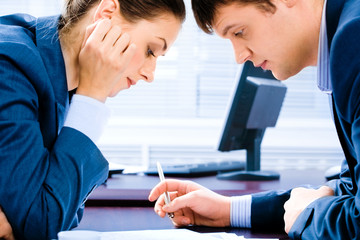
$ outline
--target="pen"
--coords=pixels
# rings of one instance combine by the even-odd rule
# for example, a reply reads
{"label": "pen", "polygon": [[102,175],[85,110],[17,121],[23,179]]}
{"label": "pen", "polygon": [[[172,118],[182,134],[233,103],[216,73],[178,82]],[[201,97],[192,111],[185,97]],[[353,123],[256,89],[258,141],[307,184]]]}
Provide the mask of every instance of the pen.
{"label": "pen", "polygon": [[[161,182],[165,181],[165,179],[163,171],[160,163],[158,161],[157,164],[157,168],[159,177]],[[164,193],[165,203],[166,205],[170,204],[170,197],[168,192],[166,190]],[[174,217],[174,213],[168,213],[168,215],[171,219],[172,218]]]}

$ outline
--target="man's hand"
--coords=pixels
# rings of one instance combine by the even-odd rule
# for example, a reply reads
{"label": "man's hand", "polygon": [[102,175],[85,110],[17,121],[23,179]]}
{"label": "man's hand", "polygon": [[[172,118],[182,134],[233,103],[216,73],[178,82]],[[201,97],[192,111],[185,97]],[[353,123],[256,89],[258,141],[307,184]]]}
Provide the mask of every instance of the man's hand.
{"label": "man's hand", "polygon": [[12,230],[12,229],[4,213],[0,206],[0,239],[9,240],[15,240]]}
{"label": "man's hand", "polygon": [[[149,201],[154,201],[157,199],[154,209],[157,214],[161,217],[166,216],[166,213],[173,212],[175,217],[172,220],[175,226],[199,225],[206,226],[219,227],[230,226],[230,198],[218,194],[196,183],[190,181],[166,180],[166,181],[159,183],[151,192],[149,196]],[[165,205],[163,192],[169,191],[172,202],[168,205]]]}
{"label": "man's hand", "polygon": [[317,189],[296,188],[291,191],[291,194],[289,199],[284,205],[285,212],[284,216],[285,228],[285,232],[288,233],[299,215],[309,204],[318,199],[322,197],[329,196],[333,196],[334,192],[331,188],[326,186],[323,186]]}

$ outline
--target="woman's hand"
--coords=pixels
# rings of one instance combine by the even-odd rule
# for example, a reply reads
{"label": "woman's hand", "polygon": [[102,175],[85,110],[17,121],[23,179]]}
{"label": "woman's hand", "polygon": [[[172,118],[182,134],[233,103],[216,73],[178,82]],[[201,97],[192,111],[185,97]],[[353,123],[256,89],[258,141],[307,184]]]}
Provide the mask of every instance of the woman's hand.
{"label": "woman's hand", "polygon": [[136,47],[135,45],[130,43],[130,38],[128,34],[123,32],[119,26],[112,26],[110,19],[103,19],[91,25],[87,28],[83,44],[79,56],[79,85],[77,89],[77,94],[88,96],[96,99],[100,101],[105,102],[110,93],[121,77],[135,53]]}
{"label": "woman's hand", "polygon": [[0,239],[9,240],[15,240],[12,230],[12,228],[0,206]]}
{"label": "woman's hand", "polygon": [[298,188],[294,188],[291,192],[290,198],[284,205],[285,212],[284,216],[285,228],[285,232],[288,233],[295,222],[297,218],[304,209],[312,202],[322,197],[329,196],[334,196],[334,190],[327,186],[323,186],[318,189],[308,189],[300,187]]}
{"label": "woman's hand", "polygon": [[[173,212],[175,217],[172,220],[175,226],[200,225],[207,226],[222,227],[230,225],[230,198],[215,193],[191,181],[167,180],[166,181],[159,183],[151,192],[149,196],[149,201],[154,201],[157,199],[154,209],[157,214],[161,217],[165,217],[166,213]],[[163,192],[168,191],[172,200],[170,204],[165,206]]]}

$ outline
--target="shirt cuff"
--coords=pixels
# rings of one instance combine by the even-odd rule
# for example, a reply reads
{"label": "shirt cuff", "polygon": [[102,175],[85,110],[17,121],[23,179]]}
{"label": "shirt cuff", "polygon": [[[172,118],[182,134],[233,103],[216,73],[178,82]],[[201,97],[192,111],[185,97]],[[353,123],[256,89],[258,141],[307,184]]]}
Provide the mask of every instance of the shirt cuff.
{"label": "shirt cuff", "polygon": [[230,219],[230,223],[232,227],[247,228],[251,228],[251,204],[252,200],[251,195],[243,195],[245,196],[241,196],[231,197]]}
{"label": "shirt cuff", "polygon": [[109,108],[103,103],[95,99],[85,96],[77,94],[74,94],[72,98],[64,125],[65,126],[73,128],[88,136],[95,144],[100,137],[106,125],[111,113]]}

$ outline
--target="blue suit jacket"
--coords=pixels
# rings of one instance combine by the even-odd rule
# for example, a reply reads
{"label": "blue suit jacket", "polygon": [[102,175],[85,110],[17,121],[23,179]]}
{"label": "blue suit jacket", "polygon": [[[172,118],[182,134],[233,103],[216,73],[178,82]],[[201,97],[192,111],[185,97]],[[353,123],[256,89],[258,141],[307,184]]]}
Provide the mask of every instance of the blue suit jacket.
{"label": "blue suit jacket", "polygon": [[13,229],[17,239],[54,239],[59,231],[75,227],[81,219],[84,202],[91,190],[106,180],[108,169],[108,164],[99,150],[89,138],[77,130],[63,126],[66,107],[69,101],[64,62],[58,38],[57,25],[58,17],[41,18],[37,19],[27,15],[0,16],[0,204],[3,208]]}
{"label": "blue suit jacket", "polygon": [[[333,109],[336,128],[346,159],[340,180],[329,183],[335,190],[335,196],[318,199],[309,205],[300,215],[290,231],[289,236],[294,239],[360,239],[360,112],[360,0],[328,0],[326,12],[327,29],[330,55],[330,72],[333,89]],[[254,227],[263,227],[284,229],[283,216],[284,212],[283,207],[284,202],[289,198],[289,191],[284,192],[272,192],[256,194],[253,198],[252,211],[252,223]]]}

